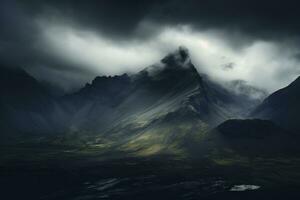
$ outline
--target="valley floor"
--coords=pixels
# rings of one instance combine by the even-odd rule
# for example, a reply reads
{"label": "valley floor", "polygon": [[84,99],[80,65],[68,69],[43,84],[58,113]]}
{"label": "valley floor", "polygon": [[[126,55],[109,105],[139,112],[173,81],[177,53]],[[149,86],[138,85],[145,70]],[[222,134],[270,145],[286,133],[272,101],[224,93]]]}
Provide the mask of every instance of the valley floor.
{"label": "valley floor", "polygon": [[[1,146],[0,177],[1,199],[17,199],[76,200],[111,199],[298,199],[300,195],[300,160],[298,156],[253,157],[229,154],[225,155],[211,154],[198,159],[191,159],[167,155],[152,157],[136,157],[121,155],[121,152],[104,153],[95,147],[88,147],[76,149],[56,147],[22,146]],[[254,190],[238,191],[230,191],[234,188],[246,188]]]}

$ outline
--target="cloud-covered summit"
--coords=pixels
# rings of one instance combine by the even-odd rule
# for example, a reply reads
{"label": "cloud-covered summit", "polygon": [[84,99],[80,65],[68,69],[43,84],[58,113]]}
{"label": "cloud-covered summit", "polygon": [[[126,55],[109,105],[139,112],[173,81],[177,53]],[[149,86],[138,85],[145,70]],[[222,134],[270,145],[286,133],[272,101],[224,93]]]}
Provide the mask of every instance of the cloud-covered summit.
{"label": "cloud-covered summit", "polygon": [[243,80],[254,86],[262,87],[271,92],[286,85],[300,73],[299,60],[300,49],[298,48],[300,31],[299,22],[298,1],[256,0],[249,1],[227,0],[188,0],[184,1],[172,0],[155,0],[151,1],[139,0],[117,1],[118,0],[83,1],[59,0],[61,1],[33,0],[27,2],[16,0],[2,0],[0,8],[0,24],[2,28],[0,35],[0,56],[1,66],[8,66],[24,68],[37,78],[51,83],[68,90],[78,86],[98,75],[110,75],[121,74],[125,72],[136,72],[147,66],[159,61],[165,55],[182,45],[188,47],[193,62],[200,72],[206,73],[219,81]]}

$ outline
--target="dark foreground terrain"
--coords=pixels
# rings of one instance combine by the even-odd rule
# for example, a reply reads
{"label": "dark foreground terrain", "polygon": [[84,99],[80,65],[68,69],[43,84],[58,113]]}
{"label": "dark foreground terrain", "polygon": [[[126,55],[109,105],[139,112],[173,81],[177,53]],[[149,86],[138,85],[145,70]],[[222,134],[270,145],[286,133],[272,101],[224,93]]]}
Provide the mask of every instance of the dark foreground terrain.
{"label": "dark foreground terrain", "polygon": [[[230,152],[221,154],[215,153],[196,159],[168,155],[152,157],[132,157],[123,155],[119,152],[102,153],[96,148],[88,147],[77,149],[39,146],[31,147],[18,145],[20,146],[1,146],[0,178],[1,200],[22,199],[68,200],[113,199],[298,199],[300,195],[300,161],[299,156],[270,156],[266,157],[234,155]],[[248,191],[245,185],[251,185]]]}

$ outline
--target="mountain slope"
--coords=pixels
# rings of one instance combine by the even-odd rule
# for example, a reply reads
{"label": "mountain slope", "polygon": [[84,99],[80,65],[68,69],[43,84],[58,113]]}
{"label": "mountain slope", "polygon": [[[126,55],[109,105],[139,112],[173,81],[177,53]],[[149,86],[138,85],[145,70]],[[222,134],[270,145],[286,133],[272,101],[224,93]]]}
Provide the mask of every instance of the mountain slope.
{"label": "mountain slope", "polygon": [[144,154],[155,153],[162,150],[172,150],[176,151],[188,145],[187,142],[200,137],[210,128],[230,118],[239,117],[238,113],[245,109],[245,105],[240,104],[240,97],[234,94],[217,84],[199,75],[191,61],[187,49],[181,48],[162,59],[160,63],[148,67],[136,74],[130,75],[124,74],[120,76],[106,77],[97,77],[92,83],[87,85],[77,93],[65,96],[62,100],[62,104],[69,114],[69,120],[66,124],[70,131],[78,131],[83,130],[94,133],[97,138],[93,141],[97,145],[101,144],[104,145],[108,140],[123,150]]}
{"label": "mountain slope", "polygon": [[[199,74],[192,63],[187,49],[180,47],[179,49],[163,58],[160,63],[148,67],[138,73],[130,75],[108,76],[97,77],[77,92],[58,98],[53,97],[33,78],[29,76],[26,72],[22,72],[21,78],[4,80],[5,83],[19,83],[15,86],[10,87],[9,91],[4,92],[1,105],[6,114],[2,118],[9,121],[2,124],[11,124],[10,127],[16,127],[16,132],[26,132],[42,134],[51,132],[63,138],[65,134],[72,144],[72,135],[78,135],[74,138],[90,137],[88,144],[111,146],[120,150],[144,154],[155,153],[161,151],[180,151],[186,147],[190,146],[191,141],[201,140],[202,136],[211,128],[224,121],[231,118],[237,118],[248,108],[244,103],[246,98],[233,93],[207,77]],[[19,91],[19,85],[26,87]],[[6,127],[7,132],[12,129]],[[12,102],[17,101],[16,105]],[[66,141],[63,139],[57,141]]]}
{"label": "mountain slope", "polygon": [[56,111],[54,114],[55,106],[55,100],[41,84],[35,79],[24,71],[19,69],[2,68],[0,71],[0,90],[1,94],[0,99],[0,127],[2,134],[0,135],[11,135],[10,132],[27,133],[38,132],[42,133],[51,132],[53,126],[59,124],[55,119]]}
{"label": "mountain slope", "polygon": [[[70,127],[75,126],[79,129],[86,128],[91,128],[97,131],[97,128],[87,122],[96,122],[103,125],[97,127],[99,131],[103,131],[107,125],[102,123],[106,120],[111,128],[111,122],[117,120],[134,121],[138,118],[140,121],[147,120],[151,120],[182,108],[186,108],[191,109],[198,114],[199,118],[209,125],[215,125],[220,122],[236,115],[235,111],[238,100],[233,94],[218,85],[214,85],[201,77],[191,62],[188,53],[186,49],[181,48],[172,54],[165,57],[159,64],[148,67],[137,74],[129,76],[126,74],[120,76],[108,77],[97,77],[92,83],[87,85],[77,93],[64,97],[63,101],[73,117],[70,121]],[[86,115],[88,118],[83,119]]]}
{"label": "mountain slope", "polygon": [[300,76],[296,80],[286,87],[275,92],[265,99],[262,104],[257,107],[250,116],[263,119],[268,119],[273,121],[286,129],[299,133],[300,131],[300,120],[299,116],[300,110]]}

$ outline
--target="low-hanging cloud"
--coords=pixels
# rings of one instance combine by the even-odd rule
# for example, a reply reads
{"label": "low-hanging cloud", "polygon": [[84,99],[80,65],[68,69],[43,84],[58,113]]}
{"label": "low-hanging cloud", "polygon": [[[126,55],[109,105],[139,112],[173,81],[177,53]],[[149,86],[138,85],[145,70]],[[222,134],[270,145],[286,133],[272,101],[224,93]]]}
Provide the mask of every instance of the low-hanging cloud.
{"label": "low-hanging cloud", "polygon": [[[294,79],[299,73],[299,60],[297,57],[299,50],[290,46],[287,48],[285,43],[279,43],[268,41],[255,41],[236,49],[227,38],[217,30],[208,30],[200,31],[186,25],[182,26],[174,26],[162,27],[158,25],[149,24],[153,29],[153,26],[160,31],[146,39],[115,40],[92,31],[82,30],[57,24],[53,24],[52,26],[42,27],[44,45],[51,55],[56,58],[95,75],[111,75],[125,73],[125,72],[134,73],[152,64],[159,62],[163,55],[173,51],[181,45],[186,46],[190,51],[192,60],[200,73],[205,73],[217,81],[229,81],[241,79],[254,86],[265,89],[270,92],[286,85]],[[230,64],[230,70],[223,70],[224,63],[226,65]],[[146,21],[140,28],[148,27]]]}
{"label": "low-hanging cloud", "polygon": [[204,1],[188,0],[184,1],[170,0],[157,1],[137,0],[120,1],[112,0],[71,1],[65,0],[55,1],[41,0],[33,0],[29,3],[17,0],[2,0],[0,8],[0,24],[2,28],[0,35],[0,58],[1,66],[10,66],[24,68],[37,78],[52,83],[66,90],[82,86],[86,82],[91,81],[96,75],[112,75],[126,72],[133,73],[160,61],[163,56],[173,51],[182,45],[188,47],[193,62],[198,69],[200,73],[206,73],[215,80],[222,82],[237,80],[247,81],[247,84],[265,89],[270,92],[286,85],[299,75],[300,52],[299,43],[300,39],[299,16],[297,1],[288,0],[283,3],[278,1],[270,0],[263,1],[214,0]]}

